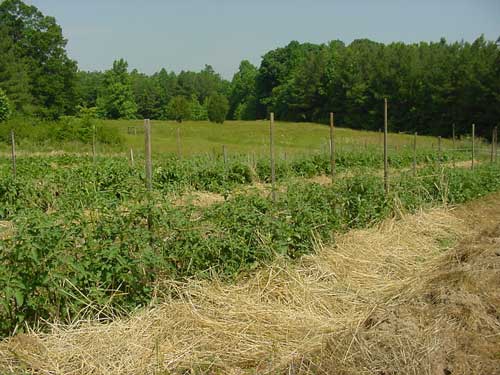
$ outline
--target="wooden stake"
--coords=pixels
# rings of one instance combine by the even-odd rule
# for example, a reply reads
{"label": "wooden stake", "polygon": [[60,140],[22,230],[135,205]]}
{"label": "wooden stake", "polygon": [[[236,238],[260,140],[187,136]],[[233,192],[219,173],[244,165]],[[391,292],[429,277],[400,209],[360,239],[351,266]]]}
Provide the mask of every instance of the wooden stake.
{"label": "wooden stake", "polygon": [[441,167],[442,159],[442,139],[440,135],[438,138],[438,162]]}
{"label": "wooden stake", "polygon": [[334,181],[335,175],[336,166],[335,155],[335,149],[334,128],[334,114],[332,111],[330,114],[330,156],[331,170],[331,174],[332,182]]}
{"label": "wooden stake", "polygon": [[223,156],[224,164],[227,164],[227,150],[226,145],[221,146],[223,147]]}
{"label": "wooden stake", "polygon": [[452,159],[453,167],[457,166],[456,165],[455,161],[456,145],[455,125],[456,124],[453,124],[452,127],[452,138],[453,144]]}
{"label": "wooden stake", "polygon": [[93,161],[95,164],[96,160],[96,128],[94,123],[93,128],[92,146],[93,157]]}
{"label": "wooden stake", "polygon": [[498,143],[498,127],[497,125],[494,129],[495,138],[494,147],[494,161],[497,162]]}
{"label": "wooden stake", "polygon": [[474,170],[475,148],[475,124],[472,124],[472,156],[471,169]]}
{"label": "wooden stake", "polygon": [[15,136],[14,129],[11,129],[11,149],[12,165],[12,169],[13,177],[15,178],[17,174],[16,159],[16,151]]}
{"label": "wooden stake", "polygon": [[274,149],[274,113],[270,113],[270,149],[271,167],[271,171],[272,193],[272,198],[273,202],[276,202],[275,180],[275,170]]}
{"label": "wooden stake", "polygon": [[388,148],[387,150],[388,142],[388,107],[387,98],[385,98],[384,101],[384,185],[385,193],[388,194],[389,190],[389,184],[388,180],[389,176],[388,171]]}
{"label": "wooden stake", "polygon": [[144,119],[145,141],[145,157],[146,179],[146,186],[149,192],[152,190],[152,174],[151,141],[151,128],[149,119]]}
{"label": "wooden stake", "polygon": [[134,159],[134,153],[132,147],[130,150],[130,158],[131,166],[133,169],[135,164]]}
{"label": "wooden stake", "polygon": [[495,128],[493,128],[492,131],[491,149],[491,151],[490,163],[492,163],[494,162],[494,157],[495,149],[494,151],[495,139]]}
{"label": "wooden stake", "polygon": [[180,134],[180,128],[177,128],[177,148],[178,158],[181,159],[182,157],[181,141]]}
{"label": "wooden stake", "polygon": [[416,132],[414,133],[413,148],[413,176],[415,177],[417,173],[417,139],[418,133]]}

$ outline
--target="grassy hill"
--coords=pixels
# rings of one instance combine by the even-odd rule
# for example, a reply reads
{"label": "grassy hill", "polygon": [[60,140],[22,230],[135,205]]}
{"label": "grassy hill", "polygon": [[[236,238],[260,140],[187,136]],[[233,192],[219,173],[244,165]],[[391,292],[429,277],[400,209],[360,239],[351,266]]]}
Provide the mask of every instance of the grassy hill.
{"label": "grassy hill", "polygon": [[[178,153],[177,134],[179,130],[181,153],[187,155],[205,153],[220,152],[224,144],[229,152],[234,153],[246,153],[267,154],[269,149],[269,121],[226,121],[223,125],[206,122],[187,122],[179,123],[168,121],[152,121],[153,151]],[[275,122],[275,144],[277,153],[298,154],[304,154],[316,152],[327,152],[329,145],[329,126],[311,123],[301,123]],[[355,130],[344,128],[336,128],[336,144],[339,149],[362,149],[366,148],[382,150],[383,134],[379,132]],[[143,120],[119,120],[113,121],[109,120],[104,123],[118,129],[125,137],[127,147],[139,150],[143,148]],[[413,135],[401,134],[389,134],[389,146],[394,149],[409,147],[413,144]],[[418,148],[437,148],[438,141],[436,137],[418,136]],[[452,144],[451,140],[443,140],[443,147],[450,148]]]}

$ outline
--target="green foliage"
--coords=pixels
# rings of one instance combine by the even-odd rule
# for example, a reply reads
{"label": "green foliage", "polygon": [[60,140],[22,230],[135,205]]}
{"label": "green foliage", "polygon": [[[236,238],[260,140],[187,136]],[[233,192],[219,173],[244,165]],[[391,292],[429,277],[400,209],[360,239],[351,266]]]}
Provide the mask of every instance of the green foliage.
{"label": "green foliage", "polygon": [[335,112],[337,123],[351,128],[377,130],[383,118],[383,98],[387,97],[389,101],[389,124],[391,131],[416,131],[420,134],[451,136],[453,122],[459,135],[470,133],[470,124],[475,122],[482,136],[489,137],[500,116],[500,98],[489,93],[498,91],[497,87],[500,82],[500,44],[485,40],[482,35],[473,42],[448,43],[443,39],[437,42],[413,44],[393,43],[385,45],[365,39],[356,40],[347,46],[339,41],[333,41],[326,45],[292,42],[288,46],[271,51],[264,56],[256,78],[256,94],[259,101],[258,116],[263,117],[270,111],[274,111],[278,118],[285,120],[327,122],[329,112]]}
{"label": "green foliage", "polygon": [[195,95],[193,95],[191,99],[190,106],[191,106],[190,113],[190,119],[194,121],[204,121],[208,120],[207,101],[207,100],[202,104],[200,103]]}
{"label": "green foliage", "polygon": [[4,126],[0,127],[0,141],[6,143],[10,143],[10,129],[14,127],[16,136],[16,142],[21,145],[28,144],[35,146],[59,145],[64,142],[76,142],[81,148],[81,145],[92,145],[94,129],[96,133],[96,141],[100,144],[115,146],[122,145],[124,141],[123,136],[119,133],[117,129],[109,127],[92,116],[95,111],[89,109],[90,114],[80,114],[81,117],[63,116],[57,121],[34,121],[30,119],[16,118],[10,121]]}
{"label": "green foliage", "polygon": [[141,118],[150,119],[157,118],[161,115],[159,114],[160,94],[160,86],[157,80],[140,73],[135,69],[131,74],[131,78],[135,101],[137,105],[137,113]]}
{"label": "green foliage", "polygon": [[73,113],[76,103],[75,80],[77,67],[75,62],[67,57],[65,48],[67,43],[62,34],[62,30],[53,17],[44,16],[36,7],[27,5],[20,0],[4,0],[0,5],[0,47],[2,58],[0,64],[0,86],[4,88],[12,99],[17,110],[30,111],[32,104],[35,113],[46,118],[56,118],[62,115]]}
{"label": "green foliage", "polygon": [[[465,169],[439,170],[431,167],[421,170],[417,179],[406,173],[391,180],[391,195],[386,198],[381,177],[367,170],[339,180],[327,186],[302,181],[285,183],[279,191],[277,203],[259,193],[232,194],[222,203],[203,208],[188,204],[172,206],[167,192],[197,189],[226,192],[242,184],[249,184],[255,177],[247,165],[235,159],[225,164],[222,160],[211,161],[203,157],[180,160],[172,158],[155,161],[154,188],[151,202],[144,200],[144,177],[142,167],[131,168],[123,158],[98,159],[95,165],[89,157],[52,156],[41,158],[19,158],[18,163],[18,177],[12,178],[8,161],[0,161],[0,220],[11,224],[13,230],[0,233],[0,332],[7,335],[16,325],[20,330],[25,322],[34,324],[39,318],[65,320],[74,317],[90,304],[98,309],[132,310],[149,302],[157,281],[162,278],[208,277],[215,272],[228,278],[269,261],[277,254],[293,259],[310,252],[318,238],[327,241],[332,237],[332,232],[364,227],[391,215],[395,207],[411,210],[443,202],[460,203],[500,189],[500,168],[496,164],[480,166],[473,172]],[[328,168],[328,160],[318,158],[291,164],[301,173]],[[372,159],[345,155],[339,162],[339,166],[366,163],[372,163]],[[294,173],[289,164],[281,166],[286,173]],[[67,118],[65,127],[77,120]]]}
{"label": "green foliage", "polygon": [[76,89],[78,104],[81,107],[87,107],[89,108],[97,106],[97,100],[99,93],[102,88],[104,79],[104,74],[100,72],[94,72],[78,71],[77,74],[77,78]]}
{"label": "green foliage", "polygon": [[29,81],[28,68],[26,61],[19,57],[12,39],[9,35],[6,26],[0,26],[0,56],[3,56],[0,60],[0,89],[3,89],[8,96],[12,107],[12,111],[25,114],[31,114],[33,111],[33,98],[31,92],[31,86]]}
{"label": "green foliage", "polygon": [[172,120],[174,120],[180,123],[184,120],[190,119],[191,115],[191,108],[192,110],[191,104],[185,97],[181,96],[176,96],[171,99],[168,105],[167,110],[167,117]]}
{"label": "green foliage", "polygon": [[97,99],[97,104],[98,112],[101,117],[113,119],[123,118],[128,119],[135,118],[137,111],[137,106],[135,102],[129,73],[127,72],[128,64],[125,60],[121,59],[115,61],[111,70],[106,71],[104,75],[103,86],[102,91]]}
{"label": "green foliage", "polygon": [[[129,310],[148,303],[157,280],[167,275],[176,278],[207,276],[214,272],[230,277],[271,260],[277,254],[293,259],[310,252],[318,238],[329,240],[333,232],[368,226],[391,214],[396,204],[411,210],[445,201],[457,203],[500,189],[500,169],[495,165],[480,167],[474,172],[467,170],[445,170],[442,176],[434,169],[422,170],[419,180],[407,175],[392,180],[392,196],[386,197],[380,177],[365,173],[340,180],[330,186],[302,182],[288,184],[275,204],[260,194],[252,193],[236,195],[223,203],[202,209],[188,205],[172,207],[158,189],[173,179],[191,178],[191,170],[207,160],[180,161],[178,167],[167,174],[164,166],[175,164],[171,159],[155,170],[155,204],[143,201],[143,182],[140,178],[142,172],[130,168],[120,159],[103,159],[95,166],[88,160],[63,157],[40,159],[20,159],[18,179],[5,176],[9,168],[0,168],[4,178],[0,179],[0,218],[12,223],[14,230],[10,233],[3,233],[0,245],[0,290],[2,294],[0,309],[0,332],[7,333],[15,326],[22,327],[24,322],[36,322],[39,318],[68,320],[88,305]],[[243,164],[233,163],[199,176],[200,188],[226,180],[246,184],[252,176]],[[148,228],[147,218],[153,222],[152,229]]]}
{"label": "green foliage", "polygon": [[229,104],[227,99],[224,95],[215,94],[208,99],[207,109],[208,111],[208,119],[212,122],[223,124],[225,120],[229,109]]}
{"label": "green foliage", "polygon": [[0,123],[4,122],[10,117],[11,111],[10,104],[8,99],[6,95],[2,89],[0,89]]}
{"label": "green foliage", "polygon": [[257,115],[256,81],[258,69],[245,59],[240,65],[239,70],[233,77],[231,84],[231,91],[229,99],[230,104],[229,117],[239,120],[255,120]]}

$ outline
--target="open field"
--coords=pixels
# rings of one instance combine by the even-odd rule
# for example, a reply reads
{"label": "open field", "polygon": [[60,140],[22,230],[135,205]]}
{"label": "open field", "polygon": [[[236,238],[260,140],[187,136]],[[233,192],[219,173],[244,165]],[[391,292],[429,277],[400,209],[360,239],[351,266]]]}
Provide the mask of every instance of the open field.
{"label": "open field", "polygon": [[[165,121],[152,121],[153,151],[167,153],[177,153],[177,129],[180,129],[182,155],[188,155],[204,153],[220,152],[222,145],[226,145],[229,153],[253,153],[267,155],[269,151],[269,121],[226,121],[223,125],[206,122],[186,122],[180,123]],[[327,152],[329,147],[329,127],[322,124],[275,122],[275,145],[278,153],[299,154],[309,154],[315,152]],[[338,127],[335,132],[337,148],[351,150],[362,150],[367,147],[373,150],[382,148],[383,134],[379,132],[362,131]],[[136,149],[143,149],[142,121],[113,121],[107,120],[105,124],[119,129],[121,133],[125,135],[127,145]],[[413,136],[402,134],[390,134],[389,143],[392,148],[409,148],[413,143]],[[433,148],[437,149],[437,137],[420,136],[418,140],[419,146],[424,149]],[[139,131],[137,136],[126,134],[128,127],[134,127]],[[443,148],[451,148],[453,143],[449,140],[443,140]],[[457,148],[466,143],[457,142]]]}
{"label": "open field", "polygon": [[165,283],[160,290],[174,292],[175,296],[153,307],[109,323],[77,322],[69,326],[53,325],[50,333],[28,332],[0,344],[0,369],[3,373],[34,372],[38,374],[252,374],[426,374],[496,374],[500,372],[499,281],[500,197],[498,193],[456,208],[438,208],[387,220],[373,228],[352,231],[337,237],[336,244],[326,246],[317,241],[314,254],[303,258],[293,265],[281,259],[232,285],[219,280]]}
{"label": "open field", "polygon": [[[180,151],[183,156],[205,154],[222,153],[222,145],[226,146],[228,154],[246,154],[269,155],[269,121],[226,121],[223,125],[206,122],[195,122],[189,121],[181,123],[166,121],[152,121],[153,153],[178,153],[177,130],[180,135]],[[306,155],[329,152],[329,127],[322,124],[275,122],[275,139],[276,153],[279,157],[299,155]],[[104,153],[128,152],[131,147],[136,153],[142,153],[144,148],[143,122],[139,120],[104,120],[104,126],[116,129],[124,138],[124,144],[120,146],[111,146],[97,142],[97,152]],[[335,142],[338,150],[359,151],[382,152],[383,134],[379,132],[362,131],[338,127],[335,131]],[[88,144],[66,142],[51,144],[42,143],[38,145],[21,141],[18,147],[20,154],[39,152],[61,151],[88,154],[92,152],[91,139]],[[412,148],[414,135],[390,133],[388,139],[389,149],[393,152]],[[437,150],[439,141],[436,137],[418,136],[418,150]],[[470,148],[470,139],[456,140],[456,148]],[[444,150],[453,148],[451,139],[442,139],[442,146]],[[1,144],[0,149],[6,156],[9,150],[8,144]],[[477,139],[477,148],[482,147],[486,150],[488,146]]]}

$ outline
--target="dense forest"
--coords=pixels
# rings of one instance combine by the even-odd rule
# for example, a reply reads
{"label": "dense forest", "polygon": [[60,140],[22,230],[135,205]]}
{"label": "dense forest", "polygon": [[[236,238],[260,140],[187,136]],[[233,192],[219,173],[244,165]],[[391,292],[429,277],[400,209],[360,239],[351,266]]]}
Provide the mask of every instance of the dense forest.
{"label": "dense forest", "polygon": [[454,123],[459,133],[468,133],[471,123],[476,123],[479,133],[486,136],[500,120],[500,38],[495,42],[479,37],[473,42],[424,42],[412,44],[396,43],[384,44],[365,39],[356,40],[349,44],[336,40],[320,45],[293,41],[286,46],[270,51],[263,56],[259,67],[243,60],[231,81],[225,80],[209,65],[199,72],[183,71],[176,73],[163,69],[151,76],[129,68],[124,59],[115,60],[106,71],[79,71],[76,62],[67,56],[65,40],[61,28],[53,17],[43,15],[38,9],[19,0],[6,0],[0,4],[0,120],[9,114],[50,119],[91,113],[102,118],[141,118],[183,120],[213,120],[221,123],[225,118],[244,120],[265,119],[272,110],[280,120],[326,122],[330,111],[335,112],[338,126],[376,130],[381,127],[383,112],[383,98],[387,96],[390,107],[390,128],[394,131],[417,131],[422,134],[449,136]]}

